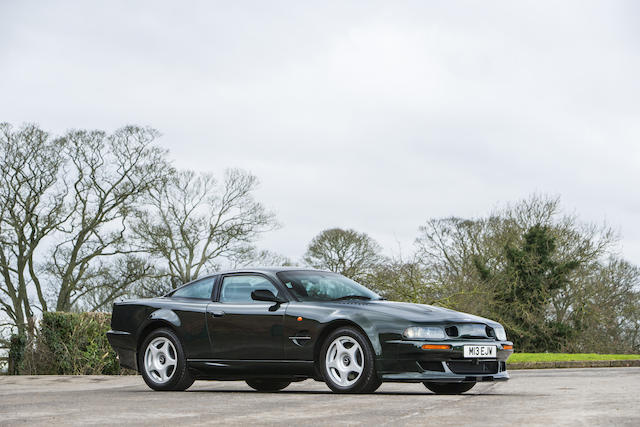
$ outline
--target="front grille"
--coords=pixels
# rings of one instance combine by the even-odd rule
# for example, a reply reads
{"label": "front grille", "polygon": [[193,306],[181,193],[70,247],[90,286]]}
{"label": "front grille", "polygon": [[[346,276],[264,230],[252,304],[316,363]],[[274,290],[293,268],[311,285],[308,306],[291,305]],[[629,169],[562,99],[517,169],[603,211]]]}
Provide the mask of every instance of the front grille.
{"label": "front grille", "polygon": [[484,361],[476,360],[474,361],[452,361],[446,362],[448,367],[453,373],[460,374],[494,374],[498,373],[498,361]]}

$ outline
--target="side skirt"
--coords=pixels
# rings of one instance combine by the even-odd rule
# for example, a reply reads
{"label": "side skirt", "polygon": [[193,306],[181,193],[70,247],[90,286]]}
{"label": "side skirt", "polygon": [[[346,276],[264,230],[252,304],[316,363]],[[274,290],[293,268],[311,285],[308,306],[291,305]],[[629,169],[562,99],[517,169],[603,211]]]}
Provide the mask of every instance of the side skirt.
{"label": "side skirt", "polygon": [[307,378],[315,376],[314,362],[310,361],[288,360],[232,360],[210,359],[187,359],[188,368],[195,374],[198,379],[211,379],[230,380],[252,378]]}

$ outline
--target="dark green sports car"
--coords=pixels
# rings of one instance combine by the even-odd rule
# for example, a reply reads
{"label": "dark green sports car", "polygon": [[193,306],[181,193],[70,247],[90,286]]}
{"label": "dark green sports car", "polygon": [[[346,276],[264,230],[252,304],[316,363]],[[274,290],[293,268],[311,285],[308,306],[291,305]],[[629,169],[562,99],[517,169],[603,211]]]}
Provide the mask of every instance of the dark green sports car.
{"label": "dark green sports car", "polygon": [[112,330],[108,332],[109,341],[118,354],[122,366],[138,370],[153,390],[186,390],[196,379],[217,380],[244,380],[258,391],[280,391],[292,382],[311,378],[324,382],[336,393],[366,393],[375,391],[382,382],[421,382],[434,393],[453,394],[469,391],[478,381],[507,380],[506,361],[514,349],[501,325],[488,319],[433,306],[387,301],[365,287],[339,274],[324,271],[280,268],[260,268],[217,273],[189,283],[160,298],[119,302],[113,306]]}

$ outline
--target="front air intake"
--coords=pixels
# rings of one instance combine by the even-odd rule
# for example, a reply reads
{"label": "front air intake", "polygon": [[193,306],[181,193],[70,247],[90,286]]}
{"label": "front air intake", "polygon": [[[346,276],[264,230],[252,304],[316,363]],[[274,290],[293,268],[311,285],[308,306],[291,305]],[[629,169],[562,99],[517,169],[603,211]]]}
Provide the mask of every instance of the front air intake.
{"label": "front air intake", "polygon": [[494,329],[488,326],[486,326],[486,332],[487,336],[492,338],[497,339],[496,337],[496,333],[495,333]]}
{"label": "front air intake", "polygon": [[420,367],[423,371],[445,372],[442,361],[418,361],[418,363]]}
{"label": "front air intake", "polygon": [[458,374],[494,374],[498,373],[498,361],[450,361],[446,364],[452,372]]}
{"label": "front air intake", "polygon": [[450,327],[446,327],[445,330],[446,334],[450,337],[458,337],[459,333],[458,328],[455,326],[448,326]]}
{"label": "front air intake", "polygon": [[470,339],[481,339],[494,338],[495,336],[493,329],[483,324],[475,323],[459,323],[445,327],[445,331],[449,338]]}

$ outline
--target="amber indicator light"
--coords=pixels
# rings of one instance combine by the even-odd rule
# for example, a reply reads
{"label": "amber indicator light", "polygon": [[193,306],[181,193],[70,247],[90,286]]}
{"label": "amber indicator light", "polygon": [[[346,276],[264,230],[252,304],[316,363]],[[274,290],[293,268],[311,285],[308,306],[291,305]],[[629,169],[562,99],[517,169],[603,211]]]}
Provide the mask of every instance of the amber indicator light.
{"label": "amber indicator light", "polygon": [[513,349],[513,345],[503,345],[503,349],[506,350],[511,350]]}
{"label": "amber indicator light", "polygon": [[425,345],[422,345],[422,349],[427,350],[446,350],[451,349],[451,345],[428,344],[427,344],[423,344]]}
{"label": "amber indicator light", "polygon": [[297,321],[301,321],[304,319],[301,317],[297,317]]}

